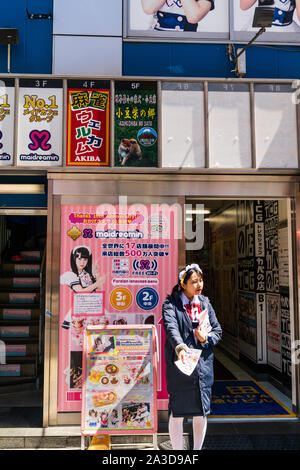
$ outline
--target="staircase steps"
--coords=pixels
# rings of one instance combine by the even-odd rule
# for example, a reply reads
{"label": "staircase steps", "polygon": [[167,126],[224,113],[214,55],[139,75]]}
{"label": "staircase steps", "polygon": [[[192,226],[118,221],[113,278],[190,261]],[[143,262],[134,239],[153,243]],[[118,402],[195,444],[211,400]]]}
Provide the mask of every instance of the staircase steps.
{"label": "staircase steps", "polygon": [[27,321],[38,320],[40,316],[40,310],[36,308],[18,308],[10,306],[10,308],[1,308],[0,311],[0,324],[1,322],[2,321]]}
{"label": "staircase steps", "polygon": [[5,362],[0,364],[0,394],[21,391],[25,389],[34,390],[38,374],[40,305],[40,268],[41,254],[39,250],[24,250],[13,260],[8,260],[3,263],[0,270],[0,345],[5,352]]}

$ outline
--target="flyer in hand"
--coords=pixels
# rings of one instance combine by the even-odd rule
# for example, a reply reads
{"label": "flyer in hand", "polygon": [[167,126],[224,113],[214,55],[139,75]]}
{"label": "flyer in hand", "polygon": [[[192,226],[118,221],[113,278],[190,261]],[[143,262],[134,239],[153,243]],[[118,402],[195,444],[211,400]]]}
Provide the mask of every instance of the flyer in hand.
{"label": "flyer in hand", "polygon": [[191,375],[195,368],[201,354],[201,350],[197,349],[190,349],[186,352],[185,357],[185,363],[184,363],[180,360],[175,361],[175,365],[179,368],[180,371],[187,375]]}

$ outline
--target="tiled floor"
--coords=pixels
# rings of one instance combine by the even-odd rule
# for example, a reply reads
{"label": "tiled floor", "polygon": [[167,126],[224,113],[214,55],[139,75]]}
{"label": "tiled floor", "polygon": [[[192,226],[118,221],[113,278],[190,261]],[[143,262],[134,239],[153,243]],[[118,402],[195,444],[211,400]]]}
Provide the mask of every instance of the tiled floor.
{"label": "tiled floor", "polygon": [[[256,378],[253,377],[228,357],[228,356],[218,349],[215,349],[215,357],[239,380],[252,380]],[[292,400],[288,397],[282,393],[273,385],[267,381],[262,381],[256,380],[260,384],[276,398],[290,410],[292,410]]]}

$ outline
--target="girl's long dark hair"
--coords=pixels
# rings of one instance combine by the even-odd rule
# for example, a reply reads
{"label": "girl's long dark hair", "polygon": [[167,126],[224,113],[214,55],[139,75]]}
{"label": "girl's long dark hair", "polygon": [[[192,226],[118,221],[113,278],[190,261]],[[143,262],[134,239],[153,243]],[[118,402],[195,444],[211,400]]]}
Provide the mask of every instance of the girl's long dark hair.
{"label": "girl's long dark hair", "polygon": [[86,267],[84,268],[86,272],[90,275],[93,282],[93,284],[96,280],[92,272],[92,255],[86,247],[78,247],[78,248],[71,252],[70,259],[70,263],[72,271],[77,275],[78,275],[78,271],[76,265],[76,259],[80,254],[82,259],[83,258],[84,258],[88,260]]}
{"label": "girl's long dark hair", "polygon": [[[184,288],[182,287],[180,279],[178,279],[178,283],[174,286],[171,293],[169,297],[174,297],[172,296],[180,295],[184,290]],[[203,277],[203,273],[193,268],[187,271],[183,282],[185,284],[187,284],[187,282],[193,273],[195,273]]]}

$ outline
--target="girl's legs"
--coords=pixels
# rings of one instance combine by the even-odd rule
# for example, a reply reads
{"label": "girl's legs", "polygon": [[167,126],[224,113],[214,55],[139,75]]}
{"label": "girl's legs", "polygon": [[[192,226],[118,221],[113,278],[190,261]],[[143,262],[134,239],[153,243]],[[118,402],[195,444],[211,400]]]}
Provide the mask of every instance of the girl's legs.
{"label": "girl's legs", "polygon": [[169,433],[173,450],[183,450],[183,417],[175,418],[173,416],[172,411],[169,418]]}
{"label": "girl's legs", "polygon": [[201,450],[205,436],[206,432],[207,424],[207,418],[204,416],[194,416],[193,419],[193,432],[194,450]]}

